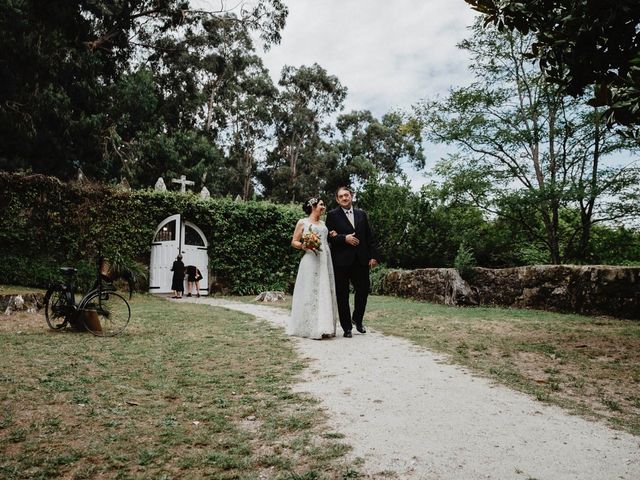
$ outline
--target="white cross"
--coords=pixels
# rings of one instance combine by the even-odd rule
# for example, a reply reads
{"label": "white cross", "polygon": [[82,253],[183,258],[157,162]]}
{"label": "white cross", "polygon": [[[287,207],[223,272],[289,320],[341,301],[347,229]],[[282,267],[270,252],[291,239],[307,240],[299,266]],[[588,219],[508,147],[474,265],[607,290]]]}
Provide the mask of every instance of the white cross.
{"label": "white cross", "polygon": [[186,189],[186,185],[194,185],[193,181],[186,180],[186,176],[185,175],[181,175],[180,179],[172,179],[172,183],[177,183],[181,184],[181,188],[180,191],[185,193]]}

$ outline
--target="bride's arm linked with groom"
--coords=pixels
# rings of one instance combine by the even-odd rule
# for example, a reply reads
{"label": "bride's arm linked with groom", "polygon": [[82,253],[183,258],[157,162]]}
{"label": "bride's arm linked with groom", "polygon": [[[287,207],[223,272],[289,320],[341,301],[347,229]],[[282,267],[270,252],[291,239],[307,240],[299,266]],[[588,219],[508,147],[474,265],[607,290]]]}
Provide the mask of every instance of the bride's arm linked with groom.
{"label": "bride's arm linked with groom", "polygon": [[[367,216],[363,210],[353,208],[352,202],[353,196],[350,188],[342,187],[336,191],[337,208],[328,212],[325,223],[320,220],[326,210],[324,203],[320,198],[312,197],[303,204],[303,210],[309,216],[298,221],[291,242],[292,247],[306,251],[299,264],[292,300],[292,308],[286,331],[290,335],[317,339],[335,336],[338,317],[345,337],[352,338],[352,324],[360,334],[367,333],[363,321],[370,286],[369,269],[377,265],[378,259],[376,241]],[[354,288],[355,296],[353,314],[349,304],[349,292],[351,283]]]}

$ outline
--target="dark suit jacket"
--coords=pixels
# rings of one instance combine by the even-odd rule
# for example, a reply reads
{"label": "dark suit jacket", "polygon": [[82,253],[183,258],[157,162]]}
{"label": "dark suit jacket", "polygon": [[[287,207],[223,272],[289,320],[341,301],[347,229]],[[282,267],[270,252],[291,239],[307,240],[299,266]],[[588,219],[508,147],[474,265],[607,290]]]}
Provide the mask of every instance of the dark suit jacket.
{"label": "dark suit jacket", "polygon": [[[327,212],[326,225],[329,231],[334,230],[339,234],[334,237],[329,237],[332,259],[334,265],[341,266],[348,266],[353,265],[356,259],[362,265],[368,265],[369,260],[373,258],[378,260],[377,245],[374,234],[371,229],[367,215],[363,210],[353,208],[355,229],[351,224],[342,208],[340,207]],[[346,235],[355,233],[360,242],[358,246],[354,247],[345,242]]]}

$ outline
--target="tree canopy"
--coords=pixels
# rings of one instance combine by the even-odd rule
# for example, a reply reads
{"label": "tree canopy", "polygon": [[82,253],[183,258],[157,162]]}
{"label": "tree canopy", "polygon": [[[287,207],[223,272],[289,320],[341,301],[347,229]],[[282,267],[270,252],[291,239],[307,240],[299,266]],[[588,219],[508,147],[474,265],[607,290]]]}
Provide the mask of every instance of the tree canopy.
{"label": "tree canopy", "polygon": [[[208,164],[200,173],[219,169],[222,156],[211,132],[203,126],[204,105],[211,96],[210,84],[224,78],[233,80],[244,59],[251,58],[253,47],[248,32],[257,32],[267,45],[278,41],[288,11],[280,0],[261,0],[251,5],[240,1],[232,11],[206,11],[193,8],[187,0],[136,0],[121,2],[86,0],[53,0],[45,3],[32,0],[11,0],[0,4],[0,130],[3,146],[0,152],[0,169],[25,169],[66,178],[74,177],[79,169],[92,178],[108,181],[124,177],[136,184],[149,181],[151,176]],[[226,55],[232,41],[239,46],[243,55]]]}
{"label": "tree canopy", "polygon": [[[366,110],[343,112],[347,89],[334,74],[318,64],[284,66],[279,78],[273,80],[263,62],[255,39],[267,47],[278,42],[288,12],[282,0],[241,1],[226,10],[210,10],[221,4],[181,0],[50,0],[6,0],[0,7],[0,170],[49,174],[68,181],[81,172],[91,180],[111,185],[126,180],[135,189],[153,186],[159,176],[169,179],[183,174],[195,182],[195,192],[205,186],[214,197],[255,198],[290,204],[318,194],[331,204],[336,186],[351,185],[383,235],[381,246],[391,266],[450,266],[457,254],[474,252],[480,265],[501,266],[531,262],[592,261],[603,259],[616,241],[638,242],[634,232],[608,230],[608,226],[639,215],[638,171],[633,165],[609,164],[607,155],[637,144],[602,127],[607,119],[633,128],[634,117],[617,116],[626,109],[635,115],[637,64],[632,55],[637,39],[627,27],[636,24],[635,7],[622,0],[612,18],[599,19],[601,30],[586,29],[579,48],[572,44],[569,32],[556,49],[546,50],[543,41],[547,17],[515,25],[531,34],[514,32],[509,15],[495,16],[503,32],[492,28],[492,17],[463,44],[473,57],[474,84],[453,89],[446,100],[423,103],[416,115],[394,110],[377,116]],[[415,193],[402,172],[405,165],[425,169],[424,139],[457,144],[458,154],[435,164],[439,180]],[[499,2],[501,7],[519,5],[512,18],[522,20],[533,6],[547,5],[557,27],[572,18],[579,24],[595,11],[571,13],[570,7],[598,2]],[[583,72],[566,67],[587,50],[589,32],[620,37],[594,44],[610,64]],[[605,87],[595,91],[599,100],[585,103],[597,78],[586,75],[593,70],[603,75]],[[488,2],[472,2],[490,14]],[[545,74],[532,59],[538,53]],[[620,33],[607,30],[620,21]]]}
{"label": "tree canopy", "polygon": [[590,95],[589,103],[594,106],[606,106],[605,117],[609,124],[622,127],[624,131],[637,137],[640,131],[640,2],[633,0],[604,1],[600,0],[510,0],[464,0],[476,10],[485,15],[485,23],[497,26],[500,30],[515,29],[524,34],[532,33],[535,37],[527,53],[539,59],[541,67],[552,81],[558,84],[570,95],[579,96],[586,92]]}
{"label": "tree canopy", "polygon": [[456,144],[460,153],[440,162],[436,170],[445,181],[445,187],[466,197],[474,204],[527,232],[522,241],[544,246],[552,263],[571,261],[589,262],[590,235],[593,224],[604,222],[614,223],[638,217],[637,199],[640,170],[630,161],[625,164],[607,162],[611,154],[636,145],[602,127],[600,108],[587,106],[581,98],[573,99],[555,85],[547,83],[546,78],[527,56],[533,38],[518,33],[482,27],[477,23],[470,38],[460,45],[471,54],[471,69],[477,81],[468,86],[454,89],[443,101],[427,101],[418,108],[429,138],[435,141]]}
{"label": "tree canopy", "polygon": [[132,187],[152,186],[160,176],[169,177],[184,174],[215,195],[241,196],[244,200],[255,195],[287,202],[333,190],[338,184],[363,182],[376,171],[398,172],[404,160],[423,166],[420,127],[394,112],[377,119],[369,112],[351,112],[337,119],[347,92],[338,78],[319,65],[284,66],[278,84],[274,84],[253,42],[258,35],[266,47],[279,41],[288,10],[280,0],[241,1],[229,10],[195,8],[186,0],[135,0],[119,2],[88,0],[54,0],[45,4],[31,0],[13,0],[0,4],[0,118],[0,169],[49,174],[68,181],[80,172],[93,180],[116,183],[125,178]]}

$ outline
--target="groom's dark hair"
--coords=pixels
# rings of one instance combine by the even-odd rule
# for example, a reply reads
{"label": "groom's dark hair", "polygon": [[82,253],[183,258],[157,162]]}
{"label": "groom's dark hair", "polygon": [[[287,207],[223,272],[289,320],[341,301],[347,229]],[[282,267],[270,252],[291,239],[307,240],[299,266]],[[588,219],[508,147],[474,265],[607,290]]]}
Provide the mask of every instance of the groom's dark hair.
{"label": "groom's dark hair", "polygon": [[336,198],[340,190],[347,190],[353,197],[353,191],[351,187],[345,185],[338,187],[335,191]]}

